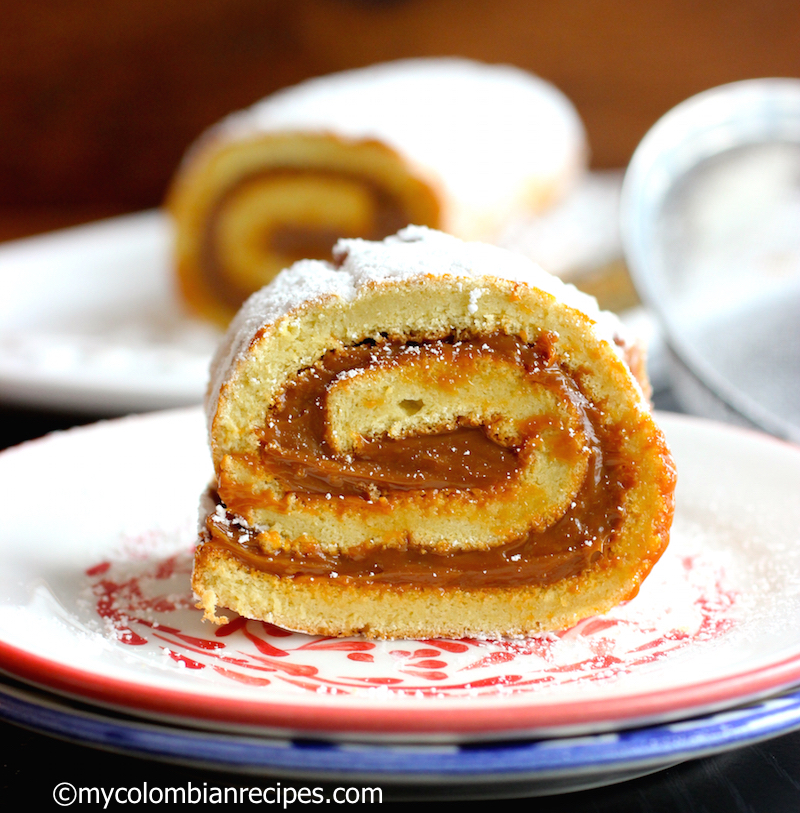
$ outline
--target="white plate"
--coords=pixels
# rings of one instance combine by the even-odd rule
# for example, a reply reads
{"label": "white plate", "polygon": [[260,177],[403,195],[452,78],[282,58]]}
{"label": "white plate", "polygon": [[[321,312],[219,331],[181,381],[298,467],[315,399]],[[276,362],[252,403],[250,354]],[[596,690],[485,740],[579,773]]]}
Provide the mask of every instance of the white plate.
{"label": "white plate", "polygon": [[[200,404],[207,382],[209,360],[221,334],[213,326],[188,316],[177,293],[170,259],[170,223],[161,211],[147,211],[0,245],[0,398],[5,401],[101,414],[117,414]],[[530,242],[527,236],[542,232],[538,222],[521,224],[512,245],[522,252],[542,254],[554,271],[566,273],[565,258],[585,251],[600,260],[618,241],[615,218],[618,177],[593,174],[586,181],[590,199],[611,197],[611,208],[585,205],[582,187],[565,211],[555,210],[551,215],[564,222],[550,234],[549,248]],[[650,371],[656,389],[661,383],[660,339],[648,314],[634,308],[626,317],[634,329],[650,340]],[[603,209],[603,215],[587,229],[588,212]],[[575,233],[585,235],[585,241],[576,241]]]}
{"label": "white plate", "polygon": [[203,728],[348,739],[447,741],[586,734],[709,713],[764,696],[800,682],[800,500],[800,449],[760,434],[699,420],[664,414],[659,416],[676,456],[679,472],[678,507],[671,546],[633,602],[563,633],[520,641],[370,641],[354,638],[339,640],[286,633],[261,623],[240,621],[218,629],[201,621],[188,586],[198,495],[211,475],[199,408],[113,421],[52,436],[0,454],[0,491],[4,496],[5,514],[0,537],[0,667],[16,676],[49,689],[138,715],[156,716]]}
{"label": "white plate", "polygon": [[220,334],[215,329],[188,316],[179,304],[169,263],[169,224],[160,211],[147,211],[0,245],[0,392],[6,401],[103,413],[156,409],[200,403],[206,385],[209,360]]}

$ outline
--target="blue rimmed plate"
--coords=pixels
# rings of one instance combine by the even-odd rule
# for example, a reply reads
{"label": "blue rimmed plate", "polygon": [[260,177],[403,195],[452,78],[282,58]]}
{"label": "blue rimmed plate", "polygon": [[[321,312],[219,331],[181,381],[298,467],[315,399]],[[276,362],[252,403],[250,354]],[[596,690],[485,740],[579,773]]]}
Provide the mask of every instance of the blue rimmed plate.
{"label": "blue rimmed plate", "polygon": [[459,798],[545,795],[609,785],[653,772],[690,759],[717,754],[800,729],[800,690],[733,710],[677,722],[612,733],[516,742],[499,742],[457,745],[330,743],[305,740],[262,738],[229,733],[178,728],[105,713],[19,685],[0,684],[0,718],[64,740],[123,754],[218,771],[307,782],[370,783],[393,795]]}

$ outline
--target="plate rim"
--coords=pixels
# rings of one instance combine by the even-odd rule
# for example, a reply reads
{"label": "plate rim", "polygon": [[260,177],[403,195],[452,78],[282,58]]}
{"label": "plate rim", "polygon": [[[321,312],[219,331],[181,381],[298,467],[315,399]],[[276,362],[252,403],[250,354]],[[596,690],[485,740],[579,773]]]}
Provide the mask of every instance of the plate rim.
{"label": "plate rim", "polygon": [[[145,361],[123,380],[108,375],[104,364],[96,360],[98,342],[106,337],[69,329],[46,331],[16,327],[9,328],[0,321],[0,401],[11,406],[57,407],[91,415],[127,413],[178,408],[199,403],[203,398],[204,382],[202,372],[196,368],[210,361],[214,346],[211,336],[221,339],[222,333],[217,327],[191,313],[179,298],[169,266],[169,248],[170,218],[162,207],[152,207],[81,223],[0,243],[0,282],[13,278],[25,291],[38,289],[33,282],[30,289],[18,280],[27,278],[21,271],[51,267],[53,256],[80,257],[82,252],[99,253],[115,258],[122,257],[132,245],[139,252],[142,245],[157,244],[156,250],[139,271],[152,280],[157,278],[170,292],[169,309],[174,322],[170,327],[208,336],[199,350],[191,342],[186,348],[165,338],[138,338],[137,355]],[[44,365],[29,362],[32,353],[35,360],[42,346],[61,347],[65,345],[85,355],[80,364],[71,362],[68,375],[63,375]],[[110,347],[118,349],[127,347],[125,342],[112,337]],[[99,313],[96,304],[88,310],[93,317]],[[81,276],[74,283],[80,289],[85,280]],[[99,268],[97,259],[88,267]],[[161,325],[145,323],[155,329]]]}
{"label": "plate rim", "polygon": [[[230,732],[197,731],[129,717],[113,718],[93,708],[71,707],[57,697],[0,681],[0,718],[44,735],[128,756],[234,772],[277,772],[293,778],[358,779],[402,784],[419,783],[448,785],[455,782],[472,786],[494,782],[543,782],[573,778],[582,783],[602,772],[604,779],[591,784],[612,784],[632,775],[660,770],[687,759],[712,756],[800,730],[800,690],[726,712],[706,715],[676,726],[667,723],[621,732],[613,739],[603,734],[574,738],[569,737],[448,747],[386,743],[331,744],[238,735]],[[539,785],[539,793],[551,792]]]}
{"label": "plate rim", "polygon": [[[362,737],[423,739],[433,742],[476,742],[509,738],[580,736],[679,721],[688,717],[719,712],[733,707],[762,700],[800,684],[800,654],[753,671],[728,675],[688,686],[658,689],[611,698],[597,698],[581,702],[551,702],[545,705],[527,705],[523,701],[480,705],[480,699],[472,699],[474,707],[467,708],[462,700],[449,704],[446,698],[435,710],[435,720],[406,706],[376,708],[317,705],[305,697],[290,701],[275,700],[259,703],[257,708],[241,698],[213,696],[187,690],[141,684],[131,680],[108,678],[29,653],[0,641],[0,670],[40,688],[125,713],[170,720],[195,727],[225,728],[276,735],[332,738],[338,741]],[[41,680],[41,674],[51,675],[50,680]],[[432,711],[421,707],[417,711]]]}

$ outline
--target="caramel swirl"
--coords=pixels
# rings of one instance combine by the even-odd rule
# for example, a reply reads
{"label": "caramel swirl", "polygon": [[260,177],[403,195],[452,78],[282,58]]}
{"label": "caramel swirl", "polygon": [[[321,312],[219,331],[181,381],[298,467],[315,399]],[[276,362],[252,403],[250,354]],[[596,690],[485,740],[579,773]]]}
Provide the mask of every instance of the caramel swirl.
{"label": "caramel swirl", "polygon": [[327,259],[337,239],[350,236],[378,239],[394,232],[409,222],[409,214],[399,198],[367,176],[321,167],[270,167],[240,178],[221,194],[210,212],[205,227],[201,253],[203,274],[214,295],[234,309],[238,309],[247,296],[273,277],[277,272],[298,260],[312,258]]}
{"label": "caramel swirl", "polygon": [[587,566],[601,561],[607,545],[622,518],[622,500],[625,489],[630,486],[628,472],[622,467],[602,466],[600,471],[594,471],[565,515],[544,531],[531,531],[505,544],[488,550],[439,553],[404,545],[392,547],[366,546],[346,554],[331,555],[314,545],[306,545],[301,553],[282,550],[265,552],[256,531],[233,525],[234,515],[211,514],[207,522],[208,544],[220,547],[233,555],[248,567],[282,577],[299,578],[331,578],[379,584],[473,588],[552,584],[578,574]]}
{"label": "caramel swirl", "polygon": [[[232,518],[259,504],[271,504],[278,515],[301,500],[311,514],[324,509],[344,523],[354,512],[391,516],[413,505],[418,521],[392,533],[373,532],[372,538],[335,552],[307,540],[288,547],[269,531],[227,531],[228,525],[213,514],[208,525],[211,543],[223,547],[251,567],[285,577],[326,577],[395,584],[427,584],[468,587],[551,583],[576,574],[601,559],[622,517],[625,490],[630,486],[628,469],[615,459],[615,439],[600,429],[597,413],[554,357],[553,338],[544,333],[533,345],[501,333],[414,342],[385,339],[331,350],[285,386],[263,426],[259,458],[245,460],[257,481],[272,480],[283,490],[254,494],[220,478],[220,499]],[[426,528],[447,517],[448,499],[487,521],[492,541],[425,544]],[[494,408],[498,377],[504,378],[503,405]],[[494,392],[485,391],[488,379],[495,381]]]}
{"label": "caramel swirl", "polygon": [[[497,437],[499,419],[488,404],[482,416],[449,414],[434,429],[409,436],[397,429],[393,438],[373,430],[366,436],[354,433],[352,448],[344,449],[331,438],[331,410],[326,408],[336,389],[355,379],[354,372],[410,368],[424,389],[435,386],[440,392],[463,387],[465,375],[475,370],[474,361],[490,358],[493,363],[487,374],[494,378],[496,362],[522,370],[527,381],[557,392],[560,400],[573,402],[579,396],[551,357],[547,339],[532,347],[501,333],[485,337],[422,343],[372,342],[328,352],[319,364],[300,373],[285,389],[278,408],[272,411],[264,431],[262,459],[266,468],[294,491],[321,492],[339,495],[374,494],[376,490],[468,489],[485,488],[512,479],[524,463],[526,441],[538,436],[553,417],[526,415],[522,432],[510,444]],[[358,430],[369,424],[368,410],[386,410],[388,404],[369,399],[372,387],[355,407],[365,411],[357,414]],[[421,408],[420,399],[396,398],[400,410],[412,418]],[[557,451],[567,460],[572,451],[565,442]]]}

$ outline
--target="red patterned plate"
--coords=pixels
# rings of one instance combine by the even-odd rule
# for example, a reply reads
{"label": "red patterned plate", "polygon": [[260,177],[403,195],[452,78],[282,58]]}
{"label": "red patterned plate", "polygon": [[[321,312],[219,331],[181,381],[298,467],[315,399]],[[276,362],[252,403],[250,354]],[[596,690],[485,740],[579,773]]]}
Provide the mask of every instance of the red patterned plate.
{"label": "red patterned plate", "polygon": [[0,668],[44,688],[142,716],[155,716],[198,727],[333,739],[368,738],[438,741],[589,733],[690,716],[735,705],[800,682],[800,633],[793,624],[800,608],[800,449],[760,434],[710,422],[660,414],[679,467],[678,509],[671,545],[636,599],[604,616],[588,619],[570,630],[518,640],[375,641],[307,636],[241,618],[221,628],[202,622],[189,586],[198,497],[210,474],[201,412],[191,409],[113,421],[55,435],[0,454],[0,485],[6,508],[0,539],[5,566],[0,573]]}

